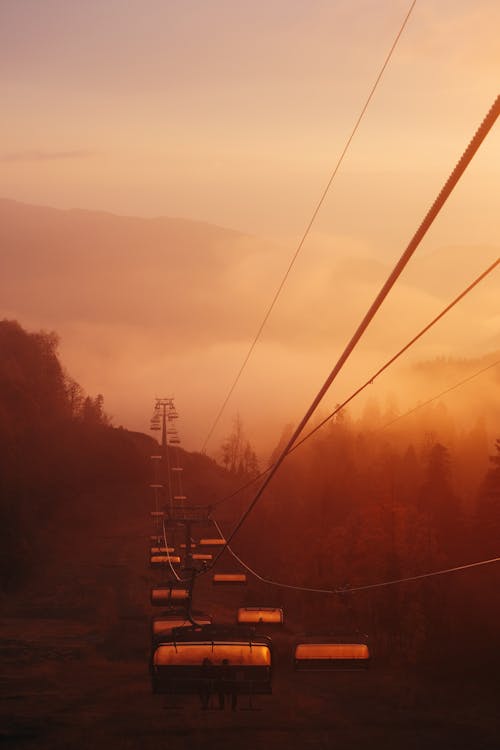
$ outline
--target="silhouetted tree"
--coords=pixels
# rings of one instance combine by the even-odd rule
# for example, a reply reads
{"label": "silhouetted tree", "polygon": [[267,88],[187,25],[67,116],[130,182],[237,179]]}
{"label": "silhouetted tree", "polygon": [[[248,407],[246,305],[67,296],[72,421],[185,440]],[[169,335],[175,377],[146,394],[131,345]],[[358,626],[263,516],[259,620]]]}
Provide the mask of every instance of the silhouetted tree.
{"label": "silhouetted tree", "polygon": [[232,431],[221,446],[222,454],[222,462],[225,468],[229,473],[250,476],[255,476],[259,472],[257,456],[250,443],[245,437],[241,419],[238,413],[233,421],[233,427]]}
{"label": "silhouetted tree", "polygon": [[491,467],[488,471],[483,481],[479,496],[477,508],[477,517],[479,536],[479,542],[487,554],[498,554],[500,539],[500,439],[497,439],[495,445],[496,453],[490,456]]}

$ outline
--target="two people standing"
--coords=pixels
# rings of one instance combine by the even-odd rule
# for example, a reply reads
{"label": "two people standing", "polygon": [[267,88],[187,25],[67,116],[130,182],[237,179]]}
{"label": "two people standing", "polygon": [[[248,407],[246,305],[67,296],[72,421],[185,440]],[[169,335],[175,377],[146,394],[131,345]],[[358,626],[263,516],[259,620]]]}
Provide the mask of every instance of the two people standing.
{"label": "two people standing", "polygon": [[223,659],[220,666],[214,665],[212,661],[208,658],[204,658],[201,667],[200,697],[202,709],[207,710],[210,705],[212,695],[217,692],[220,711],[225,708],[225,698],[226,694],[231,694],[231,709],[236,711],[238,692],[238,688],[237,683],[228,659]]}

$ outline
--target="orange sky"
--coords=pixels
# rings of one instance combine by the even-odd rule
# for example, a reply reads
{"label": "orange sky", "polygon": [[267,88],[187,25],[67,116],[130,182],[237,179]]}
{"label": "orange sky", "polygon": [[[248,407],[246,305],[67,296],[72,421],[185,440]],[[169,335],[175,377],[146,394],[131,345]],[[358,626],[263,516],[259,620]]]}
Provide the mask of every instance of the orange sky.
{"label": "orange sky", "polygon": [[[213,301],[201,281],[189,285],[199,261],[189,252],[185,262],[186,304],[175,327],[192,343],[188,347],[171,328],[156,327],[142,310],[139,290],[136,325],[107,307],[99,320],[91,320],[92,286],[78,311],[50,309],[50,299],[38,289],[29,310],[11,298],[2,312],[31,327],[53,327],[63,335],[62,354],[70,370],[91,392],[102,391],[117,422],[138,428],[152,396],[175,393],[187,423],[189,447],[197,449],[305,225],[409,5],[406,0],[223,2],[106,1],[38,2],[4,0],[0,6],[0,77],[4,104],[1,124],[0,196],[38,205],[105,210],[132,216],[177,216],[204,221],[256,236],[219,278]],[[227,417],[239,409],[257,436],[264,422],[255,419],[255,403],[263,400],[278,424],[297,418],[324,377],[387,269],[399,255],[498,92],[500,7],[496,0],[419,2],[298,262],[286,291]],[[498,255],[500,130],[497,123],[427,238],[402,284],[377,322],[345,383],[388,354]],[[499,347],[498,280],[489,281],[417,355],[475,356]],[[228,298],[227,319],[215,312],[208,339],[201,334],[204,311]],[[56,272],[44,282],[52,297],[59,280]],[[290,375],[285,389],[279,383],[279,366]],[[226,319],[241,321],[228,337]],[[205,382],[193,379],[193,369],[207,374]],[[278,389],[281,398],[264,398],[263,393]],[[129,272],[132,292],[137,268]]]}

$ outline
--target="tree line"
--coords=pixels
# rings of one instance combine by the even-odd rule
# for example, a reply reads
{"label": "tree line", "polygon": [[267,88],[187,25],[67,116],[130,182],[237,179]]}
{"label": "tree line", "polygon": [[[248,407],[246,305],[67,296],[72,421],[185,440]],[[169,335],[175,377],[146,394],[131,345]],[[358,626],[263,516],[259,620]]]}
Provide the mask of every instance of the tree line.
{"label": "tree line", "polygon": [[[266,578],[316,588],[344,587],[346,594],[331,596],[293,592],[262,586],[261,596],[290,608],[300,629],[320,631],[366,631],[373,639],[376,653],[385,660],[434,670],[436,665],[494,671],[500,664],[496,623],[500,614],[500,565],[350,594],[348,590],[363,585],[396,580],[500,556],[500,440],[489,440],[481,421],[459,429],[443,404],[433,404],[406,420],[383,419],[377,409],[369,409],[357,420],[344,411],[288,457],[235,543],[236,550]],[[390,430],[383,427],[389,421],[394,423]]]}
{"label": "tree line", "polygon": [[104,410],[103,395],[91,397],[64,369],[59,359],[57,335],[51,332],[28,333],[16,321],[4,320],[0,322],[0,589],[8,590],[17,587],[40,564],[41,544],[45,534],[57,528],[58,511],[98,485],[146,480],[149,468],[146,458],[150,451],[141,437],[122,429],[114,429]]}

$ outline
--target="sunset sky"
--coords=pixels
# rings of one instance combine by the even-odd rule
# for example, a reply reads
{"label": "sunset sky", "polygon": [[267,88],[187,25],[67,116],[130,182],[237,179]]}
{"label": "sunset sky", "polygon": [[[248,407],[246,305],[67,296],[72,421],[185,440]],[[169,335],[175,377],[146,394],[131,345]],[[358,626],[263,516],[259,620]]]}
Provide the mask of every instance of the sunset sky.
{"label": "sunset sky", "polygon": [[[72,299],[53,305],[71,281],[71,264],[41,274],[30,265],[21,270],[5,251],[1,316],[16,318],[30,329],[55,328],[61,334],[61,356],[71,373],[91,393],[102,392],[116,424],[145,430],[154,395],[175,395],[182,416],[186,448],[199,449],[410,5],[408,0],[5,0],[0,5],[0,78],[3,104],[0,131],[0,198],[57,209],[84,209],[145,218],[173,216],[235,230],[217,238],[220,267],[194,250],[205,247],[203,224],[182,257],[172,259],[173,247],[156,267],[150,255],[141,269],[141,248],[139,240],[134,263],[131,248],[111,301],[121,292],[133,301],[133,315],[126,316],[127,298],[110,302],[109,290],[116,281],[112,265],[98,279],[97,246],[81,247],[91,269],[85,288],[71,292]],[[215,451],[238,410],[253,440],[269,447],[285,422],[297,421],[328,372],[384,278],[404,248],[498,93],[500,5],[496,0],[419,0],[294,270],[279,306],[227,411],[212,450]],[[363,373],[370,374],[499,255],[500,126],[497,122],[331,398],[335,404],[356,384]],[[479,356],[500,349],[499,271],[482,285],[452,317],[415,349],[415,361],[442,355],[456,358]],[[162,295],[176,301],[163,325]],[[37,237],[41,258],[50,248],[50,235]],[[433,393],[412,393],[413,401]]]}

